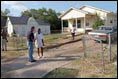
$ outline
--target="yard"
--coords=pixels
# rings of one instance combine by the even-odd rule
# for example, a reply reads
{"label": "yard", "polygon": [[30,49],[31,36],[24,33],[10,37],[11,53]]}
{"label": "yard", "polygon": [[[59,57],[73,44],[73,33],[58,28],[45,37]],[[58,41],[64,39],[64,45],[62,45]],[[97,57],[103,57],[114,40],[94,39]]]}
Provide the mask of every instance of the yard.
{"label": "yard", "polygon": [[[46,78],[63,78],[67,77],[66,78],[70,77],[71,79],[71,77],[76,78],[116,78],[117,76],[117,65],[114,64],[114,62],[117,62],[117,57],[116,53],[117,49],[117,45],[115,41],[115,44],[112,44],[112,50],[111,48],[112,54],[112,60],[110,63],[109,60],[107,48],[105,52],[104,50],[104,60],[105,66],[102,65],[102,57],[100,51],[99,52],[100,45],[92,45],[94,44],[93,41],[88,41],[87,45],[88,44],[89,44],[88,47],[87,52],[87,56],[86,58],[82,57],[73,61],[69,64],[56,69],[52,71],[43,77]],[[78,53],[82,52],[83,51],[79,50]],[[74,52],[78,51],[76,50],[74,51],[72,52]],[[65,72],[64,70],[69,70]],[[91,50],[89,49],[94,48]],[[75,73],[72,73],[73,72]]]}
{"label": "yard", "polygon": [[[8,51],[2,51],[1,56],[1,58],[7,60],[5,61],[9,61],[20,56],[26,55],[27,53],[27,44],[26,37],[10,37],[8,38],[8,42],[7,46],[8,44],[7,48],[8,46]],[[61,43],[66,41],[71,40],[71,37],[67,35],[70,35],[68,33],[64,34],[59,33],[57,34],[44,35],[44,40],[45,46],[48,46]],[[79,36],[76,36],[77,39]]]}
{"label": "yard", "polygon": [[[55,58],[62,57],[66,57],[67,59],[68,60],[75,56],[76,57],[80,56],[80,58],[76,59],[75,59],[68,64],[61,67],[57,68],[50,72],[46,75],[45,74],[44,78],[76,78],[108,78],[116,78],[117,74],[117,70],[115,65],[113,64],[115,60],[116,61],[117,61],[117,57],[116,53],[117,49],[117,43],[112,44],[112,60],[110,63],[108,60],[108,52],[106,51],[104,52],[105,66],[104,73],[102,72],[103,70],[103,66],[101,61],[100,44],[98,43],[94,43],[94,41],[88,40],[87,45],[88,49],[87,50],[87,57],[85,58],[83,58],[83,48],[82,41],[80,41],[70,44],[64,45],[60,47],[48,50],[44,50],[45,53],[46,51],[46,56],[57,57]],[[13,38],[11,38],[8,43],[10,49],[6,52],[2,52],[1,55],[1,57],[4,61],[4,59],[11,60],[20,56],[23,55],[27,54],[27,50],[26,49],[22,50],[17,50],[17,46],[16,48],[14,43]],[[68,40],[65,38],[69,38],[67,39],[71,40],[71,38],[65,37],[65,35],[59,34],[55,34],[51,35],[48,35],[44,36],[45,45],[51,44],[54,43],[58,43],[60,39],[61,40]],[[20,41],[21,45],[21,47],[19,43],[20,39],[19,40],[17,43],[20,48],[23,48],[26,47],[25,39]],[[11,50],[12,48],[13,46],[16,50]],[[44,60],[46,63],[45,59]],[[58,61],[57,59],[56,61]],[[48,61],[47,63],[49,63]]]}

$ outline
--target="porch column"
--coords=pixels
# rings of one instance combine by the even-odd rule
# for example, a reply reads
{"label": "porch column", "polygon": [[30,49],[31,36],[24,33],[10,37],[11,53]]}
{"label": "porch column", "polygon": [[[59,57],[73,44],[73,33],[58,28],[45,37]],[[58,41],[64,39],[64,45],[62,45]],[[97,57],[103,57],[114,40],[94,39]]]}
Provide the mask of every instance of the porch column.
{"label": "porch column", "polygon": [[76,19],[76,30],[77,28],[77,17]]}
{"label": "porch column", "polygon": [[86,20],[84,16],[84,32],[86,29]]}
{"label": "porch column", "polygon": [[63,20],[61,20],[62,32],[63,34]]}

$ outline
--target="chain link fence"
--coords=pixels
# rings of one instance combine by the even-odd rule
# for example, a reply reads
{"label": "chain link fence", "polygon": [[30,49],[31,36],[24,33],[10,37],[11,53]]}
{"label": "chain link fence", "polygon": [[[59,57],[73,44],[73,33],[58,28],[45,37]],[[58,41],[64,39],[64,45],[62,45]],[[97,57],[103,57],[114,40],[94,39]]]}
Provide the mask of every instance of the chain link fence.
{"label": "chain link fence", "polygon": [[22,50],[27,48],[27,42],[26,37],[18,36],[14,36],[12,37],[8,37],[8,47],[9,49],[18,50],[16,51]]}
{"label": "chain link fence", "polygon": [[104,72],[106,68],[106,66],[105,65],[109,63],[114,63],[112,62],[117,61],[117,40],[115,40],[112,42],[111,43],[111,38],[109,34],[109,41],[110,42],[106,43],[98,39],[97,40],[96,42],[95,40],[92,36],[88,35],[83,35],[83,39],[82,39],[84,51],[83,50],[84,54],[84,57],[88,59],[87,61],[91,62],[91,63],[95,65],[93,66],[96,66],[100,71]]}

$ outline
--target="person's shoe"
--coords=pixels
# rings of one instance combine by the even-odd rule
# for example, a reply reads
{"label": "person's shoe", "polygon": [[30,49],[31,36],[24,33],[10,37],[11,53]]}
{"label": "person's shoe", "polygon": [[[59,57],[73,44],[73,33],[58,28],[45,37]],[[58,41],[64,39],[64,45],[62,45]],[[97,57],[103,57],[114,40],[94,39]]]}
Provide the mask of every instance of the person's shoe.
{"label": "person's shoe", "polygon": [[31,60],[33,61],[29,61],[32,62],[36,62],[36,60]]}
{"label": "person's shoe", "polygon": [[1,50],[4,51],[4,49]]}
{"label": "person's shoe", "polygon": [[41,58],[46,58],[43,56],[41,56]]}
{"label": "person's shoe", "polygon": [[38,60],[39,59],[42,57],[38,56]]}

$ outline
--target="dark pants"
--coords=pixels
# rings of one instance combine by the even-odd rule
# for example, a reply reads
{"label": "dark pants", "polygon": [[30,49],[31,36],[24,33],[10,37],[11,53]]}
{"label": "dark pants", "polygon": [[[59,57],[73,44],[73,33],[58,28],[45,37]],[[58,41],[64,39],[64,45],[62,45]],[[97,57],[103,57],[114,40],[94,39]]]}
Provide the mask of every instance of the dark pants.
{"label": "dark pants", "polygon": [[74,41],[75,33],[71,33],[72,37],[72,38]]}

